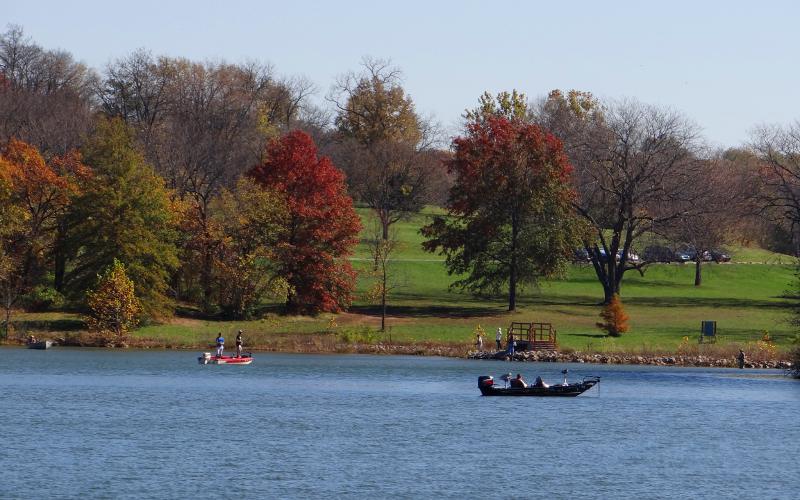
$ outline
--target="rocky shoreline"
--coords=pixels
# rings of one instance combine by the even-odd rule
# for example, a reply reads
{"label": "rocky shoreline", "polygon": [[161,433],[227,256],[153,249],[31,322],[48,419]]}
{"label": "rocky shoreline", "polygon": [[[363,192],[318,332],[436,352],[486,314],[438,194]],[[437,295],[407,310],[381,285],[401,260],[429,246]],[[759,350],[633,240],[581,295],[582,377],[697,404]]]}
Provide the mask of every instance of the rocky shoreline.
{"label": "rocky shoreline", "polygon": [[[516,352],[512,357],[505,351],[471,351],[465,356],[469,359],[527,362],[549,362],[643,365],[693,367],[722,367],[733,368],[737,367],[735,359],[716,358],[702,355],[647,355],[583,353],[579,352],[561,353],[554,351],[530,351]],[[767,369],[792,369],[792,363],[785,360],[746,360],[744,368]]]}
{"label": "rocky shoreline", "polygon": [[[710,367],[733,368],[738,367],[734,358],[719,358],[711,356],[670,354],[656,355],[645,355],[618,353],[610,354],[574,352],[540,351],[520,351],[511,356],[505,351],[469,351],[462,345],[445,345],[429,343],[419,344],[400,344],[334,343],[324,344],[309,342],[289,347],[272,344],[247,346],[247,350],[266,352],[275,352],[316,354],[355,354],[433,356],[463,358],[477,360],[490,360],[524,362],[547,362],[642,365],[693,367]],[[174,345],[144,341],[106,343],[102,345],[72,341],[62,338],[55,338],[56,345],[80,347],[99,347],[115,349],[158,349],[211,350],[210,346]],[[792,363],[786,360],[770,359],[748,359],[745,364],[745,368],[758,369],[778,369],[787,370],[792,368]],[[24,345],[22,341],[12,342],[6,344]]]}

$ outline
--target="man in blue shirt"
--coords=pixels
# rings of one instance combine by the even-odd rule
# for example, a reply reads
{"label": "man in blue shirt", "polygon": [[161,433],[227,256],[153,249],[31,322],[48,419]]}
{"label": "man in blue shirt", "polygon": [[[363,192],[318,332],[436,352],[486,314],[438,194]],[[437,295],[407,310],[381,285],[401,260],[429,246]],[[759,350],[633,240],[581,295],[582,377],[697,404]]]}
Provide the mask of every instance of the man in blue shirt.
{"label": "man in blue shirt", "polygon": [[219,332],[217,337],[216,340],[217,349],[216,353],[217,357],[221,357],[223,356],[224,346],[224,337],[223,337],[221,332]]}

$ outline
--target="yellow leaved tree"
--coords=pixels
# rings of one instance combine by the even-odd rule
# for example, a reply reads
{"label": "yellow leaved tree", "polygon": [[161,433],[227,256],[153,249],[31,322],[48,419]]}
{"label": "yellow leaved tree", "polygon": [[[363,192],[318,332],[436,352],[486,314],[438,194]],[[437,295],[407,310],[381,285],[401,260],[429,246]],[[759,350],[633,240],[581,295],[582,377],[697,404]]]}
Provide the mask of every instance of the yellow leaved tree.
{"label": "yellow leaved tree", "polygon": [[90,330],[105,335],[112,335],[118,339],[124,338],[128,331],[138,324],[138,316],[141,311],[141,305],[134,293],[134,285],[131,279],[126,274],[125,266],[118,260],[114,259],[113,264],[99,277],[95,289],[87,292],[87,303],[90,313],[87,322]]}

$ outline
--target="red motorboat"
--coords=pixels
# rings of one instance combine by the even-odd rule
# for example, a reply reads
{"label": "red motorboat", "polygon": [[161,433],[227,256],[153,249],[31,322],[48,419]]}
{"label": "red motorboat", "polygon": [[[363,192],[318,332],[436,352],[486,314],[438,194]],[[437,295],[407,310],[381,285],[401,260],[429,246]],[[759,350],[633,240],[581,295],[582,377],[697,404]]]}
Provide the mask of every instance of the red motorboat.
{"label": "red motorboat", "polygon": [[235,356],[217,356],[207,352],[204,352],[198,359],[199,364],[204,365],[211,364],[250,365],[254,359],[251,353],[246,353],[239,357]]}

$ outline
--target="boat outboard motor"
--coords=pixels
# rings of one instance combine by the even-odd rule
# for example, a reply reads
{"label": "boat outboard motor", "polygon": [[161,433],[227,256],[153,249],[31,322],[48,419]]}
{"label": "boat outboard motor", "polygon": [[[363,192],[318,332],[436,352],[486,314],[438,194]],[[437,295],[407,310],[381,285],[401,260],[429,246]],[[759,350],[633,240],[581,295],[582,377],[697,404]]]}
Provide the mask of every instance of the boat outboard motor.
{"label": "boat outboard motor", "polygon": [[479,376],[478,381],[478,387],[480,388],[493,386],[494,382],[492,376]]}
{"label": "boat outboard motor", "polygon": [[208,352],[204,352],[198,359],[199,363],[205,365],[209,363],[211,359],[211,353]]}

